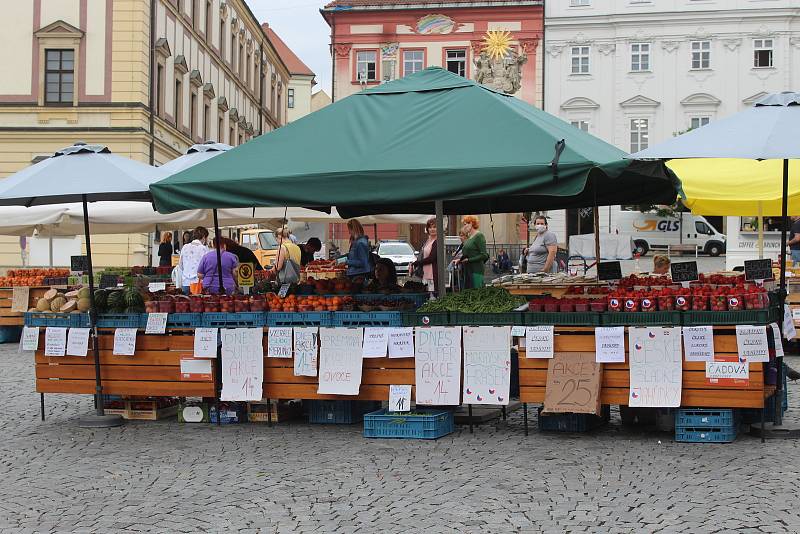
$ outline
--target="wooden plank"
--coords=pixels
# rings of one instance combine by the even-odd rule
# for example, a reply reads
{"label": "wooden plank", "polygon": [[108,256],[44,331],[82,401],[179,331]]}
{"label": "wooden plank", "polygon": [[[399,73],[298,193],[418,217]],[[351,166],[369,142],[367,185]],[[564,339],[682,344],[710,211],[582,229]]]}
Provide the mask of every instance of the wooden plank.
{"label": "wooden plank", "polygon": [[19,312],[13,311],[12,312],[10,308],[0,308],[0,317],[8,318],[11,317],[15,317],[24,318],[24,312]]}
{"label": "wooden plank", "polygon": [[[163,382],[180,381],[180,366],[151,366],[143,365],[135,366],[117,365],[115,366],[101,366],[101,379],[106,380],[139,381],[158,381]],[[54,365],[38,364],[36,368],[36,377],[42,379],[50,378],[95,380],[95,365]],[[213,378],[209,381],[213,383]]]}
{"label": "wooden plank", "polygon": [[[169,346],[169,335],[146,335],[142,332],[137,335],[136,346],[136,351],[168,350]],[[112,350],[113,348],[114,336],[113,335],[99,335],[99,341],[101,350]]]}
{"label": "wooden plank", "polygon": [[[413,369],[364,369],[362,373],[362,385],[415,384],[415,373]],[[294,376],[293,369],[287,368],[265,368],[264,382],[283,384],[318,384],[318,377],[304,377]]]}
{"label": "wooden plank", "polygon": [[[682,376],[683,389],[734,390],[762,390],[764,385],[762,372],[751,372],[749,386],[714,385],[706,384],[704,371],[694,371],[684,370]],[[630,376],[627,370],[610,370],[604,369],[602,384],[602,388],[630,388]],[[542,387],[546,385],[547,369],[520,369],[520,386]]]}
{"label": "wooden plank", "polygon": [[0,317],[0,326],[24,326],[24,319],[23,315],[18,317]]}
{"label": "wooden plank", "polygon": [[[136,366],[137,365],[156,365],[179,366],[181,357],[191,356],[191,353],[187,353],[164,351],[139,351],[133,356],[119,356],[113,355],[111,350],[103,350],[100,354],[100,358],[101,366],[107,365],[111,366],[120,365]],[[45,357],[41,351],[37,351],[34,361],[38,364],[56,363],[62,365],[77,365],[94,364],[94,356],[92,351],[90,350],[86,357]]]}
{"label": "wooden plank", "polygon": [[[707,390],[685,389],[682,392],[682,398],[681,407],[726,408],[764,408],[764,399],[760,390]],[[601,403],[606,404],[613,404],[626,406],[628,402],[628,388],[605,388],[601,389]],[[544,402],[545,387],[520,387],[520,398],[521,402],[540,404]]]}
{"label": "wooden plank", "polygon": [[[383,358],[369,358],[363,360],[362,368],[367,369],[415,369],[414,358],[399,358],[395,359]],[[293,369],[293,359],[285,358],[265,358],[265,368],[286,368]]]}
{"label": "wooden plank", "polygon": [[194,346],[194,335],[170,335],[168,338],[168,349],[175,351],[187,351],[193,354]]}
{"label": "wooden plank", "polygon": [[[117,395],[150,396],[188,396],[211,397],[215,396],[214,384],[205,382],[172,382],[136,381],[117,381],[111,380],[103,383],[103,393]],[[59,380],[37,379],[36,384],[36,391],[42,393],[94,394],[94,380]]]}
{"label": "wooden plank", "polygon": [[[316,393],[317,389],[317,384],[268,384],[264,383],[263,396],[273,399],[311,399],[334,400],[361,400],[388,401],[389,385],[362,385],[358,396],[328,395],[320,395]],[[414,388],[412,386],[412,399],[415,394]]]}

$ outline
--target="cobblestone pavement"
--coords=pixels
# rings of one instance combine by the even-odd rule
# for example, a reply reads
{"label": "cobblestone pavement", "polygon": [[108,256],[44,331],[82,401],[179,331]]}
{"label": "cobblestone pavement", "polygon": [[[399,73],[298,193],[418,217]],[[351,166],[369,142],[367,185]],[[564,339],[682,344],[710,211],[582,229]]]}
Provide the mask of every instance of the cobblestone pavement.
{"label": "cobblestone pavement", "polygon": [[[121,428],[97,431],[78,429],[75,418],[91,410],[88,396],[47,395],[47,421],[40,422],[30,355],[18,353],[13,345],[0,346],[0,404],[5,411],[0,427],[0,532],[598,532],[800,532],[798,443],[792,440],[772,440],[765,444],[745,434],[732,444],[675,444],[670,434],[621,430],[618,418],[606,429],[587,435],[524,434],[521,413],[514,413],[509,420],[481,426],[471,435],[466,428],[435,442],[363,439],[360,426],[312,426],[301,422],[273,427],[250,425],[181,425],[171,421],[130,423]],[[796,406],[787,415],[787,427],[800,428]],[[800,396],[800,386],[790,385],[790,405]]]}

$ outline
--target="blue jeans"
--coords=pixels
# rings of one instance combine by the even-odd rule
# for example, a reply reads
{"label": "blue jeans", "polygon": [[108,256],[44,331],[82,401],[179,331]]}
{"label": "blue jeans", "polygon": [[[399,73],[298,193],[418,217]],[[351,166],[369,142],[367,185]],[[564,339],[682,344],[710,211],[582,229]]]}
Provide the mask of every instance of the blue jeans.
{"label": "blue jeans", "polygon": [[182,290],[185,295],[190,295],[190,286],[186,285],[188,286],[182,286]]}
{"label": "blue jeans", "polygon": [[792,260],[795,265],[800,264],[800,249],[796,250],[795,249],[791,249],[791,258]]}

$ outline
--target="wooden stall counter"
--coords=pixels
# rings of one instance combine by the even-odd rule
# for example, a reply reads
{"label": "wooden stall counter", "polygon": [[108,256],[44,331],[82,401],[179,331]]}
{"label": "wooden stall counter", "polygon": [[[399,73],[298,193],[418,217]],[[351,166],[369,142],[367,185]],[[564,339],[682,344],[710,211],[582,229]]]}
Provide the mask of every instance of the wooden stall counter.
{"label": "wooden stall counter", "polygon": [[[14,290],[13,288],[0,288],[0,326],[24,326],[24,312],[20,311],[12,311],[12,301]],[[38,300],[50,289],[50,286],[45,287],[28,287],[28,299],[26,311],[31,308],[35,308]]]}

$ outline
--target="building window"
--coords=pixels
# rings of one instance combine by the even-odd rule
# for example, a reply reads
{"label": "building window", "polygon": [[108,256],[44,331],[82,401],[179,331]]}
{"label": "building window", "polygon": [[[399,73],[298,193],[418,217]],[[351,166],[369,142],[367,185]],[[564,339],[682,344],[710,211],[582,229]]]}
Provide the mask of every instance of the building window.
{"label": "building window", "polygon": [[769,68],[773,67],[773,39],[754,39],[754,68]]}
{"label": "building window", "polygon": [[424,51],[420,50],[407,50],[403,52],[403,76],[411,75],[424,69]]}
{"label": "building window", "polygon": [[276,113],[277,121],[279,125],[282,123],[283,112],[282,101],[282,96],[280,91],[278,91],[276,97]]}
{"label": "building window", "polygon": [[590,0],[570,0],[570,7],[576,7],[589,6],[590,4]]}
{"label": "building window", "polygon": [[242,145],[244,142],[244,136],[242,132],[240,132],[238,138],[238,145]]}
{"label": "building window", "polygon": [[71,49],[67,50],[46,50],[46,79],[45,102],[48,104],[72,104],[74,96],[74,50]]}
{"label": "building window", "polygon": [[201,26],[200,23],[200,5],[203,0],[193,0],[192,5],[192,24],[194,29],[199,32]]}
{"label": "building window", "polygon": [[636,153],[649,147],[649,119],[630,119],[630,153]]}
{"label": "building window", "polygon": [[589,122],[585,120],[578,120],[574,121],[570,121],[570,124],[575,127],[585,132],[589,132]]}
{"label": "building window", "polygon": [[589,61],[590,47],[586,46],[576,46],[571,48],[571,74],[589,74]]}
{"label": "building window", "polygon": [[244,79],[244,73],[247,69],[247,65],[245,61],[245,52],[244,43],[240,43],[239,48],[239,55],[238,59],[239,71],[239,76]]}
{"label": "building window", "polygon": [[383,82],[393,81],[395,73],[395,69],[396,59],[384,59],[381,63],[381,72]]}
{"label": "building window", "polygon": [[231,24],[231,35],[230,58],[230,62],[231,68],[235,73],[236,69],[237,39],[235,29]]}
{"label": "building window", "polygon": [[234,126],[229,127],[229,132],[228,143],[232,146],[236,146],[236,143]]}
{"label": "building window", "polygon": [[204,137],[203,141],[211,140],[211,121],[210,104],[204,104]]}
{"label": "building window", "polygon": [[287,105],[289,109],[293,109],[295,106],[295,91],[293,88],[289,88],[287,94]]}
{"label": "building window", "polygon": [[205,34],[206,42],[211,43],[212,41],[212,21],[213,23],[212,14],[212,8],[213,6],[211,0],[206,0],[205,19]]}
{"label": "building window", "polygon": [[218,128],[217,141],[220,143],[224,143],[224,117],[221,113],[218,118]]}
{"label": "building window", "polygon": [[710,63],[711,41],[693,41],[691,44],[691,67],[693,70],[704,69],[710,69]]}
{"label": "building window", "polygon": [[197,130],[197,93],[192,90],[190,100],[190,136],[193,142],[196,138],[198,133]]}
{"label": "building window", "polygon": [[463,77],[466,77],[466,57],[467,53],[466,49],[460,49],[456,50],[446,50],[446,67],[448,71]]}
{"label": "building window", "polygon": [[163,65],[159,63],[157,66],[155,95],[155,114],[162,117],[164,109],[164,69]]}
{"label": "building window", "polygon": [[[183,95],[182,82],[180,79],[176,79],[175,82],[174,102],[175,116],[175,121],[176,127],[179,131],[183,125],[183,119],[182,115],[183,107]],[[176,77],[181,75],[178,73],[176,73]]]}
{"label": "building window", "polygon": [[220,17],[219,34],[219,42],[220,46],[219,47],[220,56],[224,61],[225,55],[225,24],[224,20]]}
{"label": "building window", "polygon": [[650,43],[631,43],[631,71],[635,72],[650,71]]}
{"label": "building window", "polygon": [[251,74],[252,58],[251,54],[248,53],[246,57],[245,70],[245,82],[247,87],[251,89]]}
{"label": "building window", "polygon": [[706,125],[710,123],[710,117],[706,116],[699,117],[692,117],[690,120],[690,129],[694,129],[699,128]]}
{"label": "building window", "polygon": [[377,55],[377,51],[358,51],[356,55],[356,65],[357,81],[377,81],[377,71],[376,67]]}

